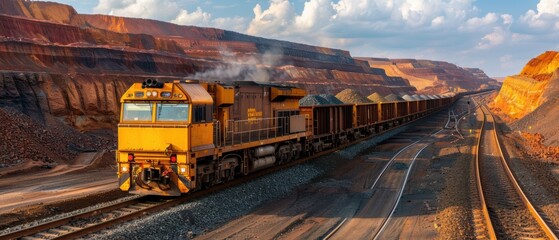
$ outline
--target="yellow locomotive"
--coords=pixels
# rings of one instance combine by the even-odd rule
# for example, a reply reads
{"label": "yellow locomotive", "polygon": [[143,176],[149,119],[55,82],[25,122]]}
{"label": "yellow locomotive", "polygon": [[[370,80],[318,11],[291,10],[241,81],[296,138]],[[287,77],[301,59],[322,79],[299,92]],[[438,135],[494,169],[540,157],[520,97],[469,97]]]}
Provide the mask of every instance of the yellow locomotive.
{"label": "yellow locomotive", "polygon": [[121,115],[118,127],[118,148],[116,154],[120,190],[136,194],[163,195],[173,196],[233,179],[236,174],[245,174],[283,162],[292,160],[300,156],[307,135],[305,117],[299,114],[298,100],[307,94],[303,89],[250,82],[238,82],[232,85],[217,83],[201,83],[197,81],[176,81],[163,83],[152,79],[148,79],[142,83],[135,83],[125,92],[121,99]]}

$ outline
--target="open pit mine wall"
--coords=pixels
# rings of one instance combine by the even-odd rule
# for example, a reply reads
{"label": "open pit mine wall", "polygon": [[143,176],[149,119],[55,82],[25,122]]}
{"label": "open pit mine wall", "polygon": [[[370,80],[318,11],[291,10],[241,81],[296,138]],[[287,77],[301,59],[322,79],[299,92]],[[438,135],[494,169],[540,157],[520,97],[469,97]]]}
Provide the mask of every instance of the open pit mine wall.
{"label": "open pit mine wall", "polygon": [[408,79],[413,86],[416,86],[421,93],[432,94],[438,94],[450,91],[472,91],[489,88],[498,88],[499,86],[496,80],[489,78],[481,69],[475,68],[462,68],[456,65],[447,62],[426,60],[404,59],[369,58],[357,58],[369,62],[367,63],[372,67],[385,69],[390,76],[399,76]]}
{"label": "open pit mine wall", "polygon": [[[307,89],[309,94],[335,94],[347,88],[355,89],[366,96],[374,92],[385,94],[416,91],[407,80],[397,77],[390,77],[381,69],[372,68],[364,61],[355,59],[346,51],[249,36],[242,34],[218,29],[176,25],[159,21],[98,15],[80,15],[70,6],[55,3],[17,0],[2,0],[0,6],[0,106],[14,107],[40,121],[48,114],[58,117],[83,130],[114,125],[119,111],[119,97],[132,82],[139,82],[149,77],[166,80],[181,79],[200,73],[212,72],[216,69],[239,69],[241,74],[223,79],[219,75],[199,80],[263,80],[250,78],[263,71],[270,78],[265,81],[280,84],[292,84]],[[264,60],[267,56],[276,60],[268,63],[256,62],[246,63],[238,60],[248,57]],[[222,49],[227,49],[227,56],[235,59],[224,59]]]}
{"label": "open pit mine wall", "polygon": [[87,130],[101,128],[113,128],[119,113],[119,103],[120,97],[128,88],[131,83],[135,82],[135,77],[129,77],[105,75],[64,74],[20,72],[8,72],[2,71],[0,75],[0,107],[10,107],[18,110],[38,121],[44,123],[46,113],[58,117],[81,130]]}
{"label": "open pit mine wall", "polygon": [[548,51],[533,59],[528,62],[519,75],[509,76],[505,78],[503,85],[498,95],[495,100],[495,107],[497,107],[514,119],[521,118],[530,113],[546,102],[557,97],[559,93],[559,75],[558,71],[559,65],[559,52]]}

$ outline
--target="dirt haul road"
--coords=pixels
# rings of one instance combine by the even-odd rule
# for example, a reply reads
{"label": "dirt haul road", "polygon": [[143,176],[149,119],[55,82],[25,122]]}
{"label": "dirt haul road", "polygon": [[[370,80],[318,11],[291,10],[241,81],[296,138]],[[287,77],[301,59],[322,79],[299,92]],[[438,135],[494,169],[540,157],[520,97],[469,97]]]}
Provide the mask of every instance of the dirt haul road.
{"label": "dirt haul road", "polygon": [[73,199],[100,192],[112,190],[117,188],[117,180],[115,176],[115,171],[105,168],[94,169],[87,168],[102,158],[105,152],[90,152],[79,155],[71,165],[59,165],[51,169],[39,171],[36,170],[30,173],[25,172],[21,173],[8,173],[0,177],[0,196],[2,196],[2,201],[0,201],[0,214],[4,214],[19,209],[24,209],[30,206],[39,204],[43,205],[45,204]]}

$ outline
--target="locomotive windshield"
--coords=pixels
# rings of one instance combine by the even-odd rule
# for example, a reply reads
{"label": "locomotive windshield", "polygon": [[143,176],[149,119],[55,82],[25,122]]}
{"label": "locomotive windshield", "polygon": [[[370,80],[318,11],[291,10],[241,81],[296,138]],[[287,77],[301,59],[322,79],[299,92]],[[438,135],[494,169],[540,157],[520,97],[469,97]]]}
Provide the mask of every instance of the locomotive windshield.
{"label": "locomotive windshield", "polygon": [[130,103],[124,103],[124,107],[122,120],[125,121],[151,121],[152,119],[152,114],[153,104],[151,103],[132,103],[128,102]]}
{"label": "locomotive windshield", "polygon": [[159,121],[187,121],[188,119],[189,108],[189,104],[179,104],[163,103],[159,103],[157,106],[157,115],[156,120]]}

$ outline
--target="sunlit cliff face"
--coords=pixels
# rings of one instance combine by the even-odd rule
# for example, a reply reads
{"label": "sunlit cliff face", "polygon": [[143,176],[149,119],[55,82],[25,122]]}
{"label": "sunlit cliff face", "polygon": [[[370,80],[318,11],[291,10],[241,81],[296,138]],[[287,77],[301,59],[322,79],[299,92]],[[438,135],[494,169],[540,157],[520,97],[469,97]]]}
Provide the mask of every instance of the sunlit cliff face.
{"label": "sunlit cliff face", "polygon": [[554,74],[559,67],[559,53],[554,51],[548,51],[533,59],[525,66],[519,75],[510,76],[506,78],[500,91],[495,100],[495,107],[499,108],[511,117],[515,119],[521,118],[534,110],[546,101],[551,93],[546,94],[547,88],[550,82],[557,80]]}

